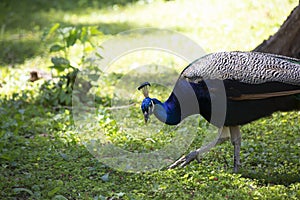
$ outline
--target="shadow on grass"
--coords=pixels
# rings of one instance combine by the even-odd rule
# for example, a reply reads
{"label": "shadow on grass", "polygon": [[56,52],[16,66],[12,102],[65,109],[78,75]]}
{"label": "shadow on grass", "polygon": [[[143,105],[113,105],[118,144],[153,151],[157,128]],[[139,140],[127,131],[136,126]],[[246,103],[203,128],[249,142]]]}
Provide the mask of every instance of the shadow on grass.
{"label": "shadow on grass", "polygon": [[43,53],[44,48],[43,50],[41,43],[43,42],[36,40],[27,40],[19,39],[21,40],[9,41],[4,40],[0,41],[0,46],[2,46],[2,48],[0,54],[0,65],[3,64],[7,64],[11,66],[14,66],[15,64],[22,63],[28,58],[30,58]]}
{"label": "shadow on grass", "polygon": [[136,2],[136,0],[100,0],[102,1],[94,0],[72,1],[64,1],[56,0],[52,1],[42,0],[26,0],[22,1],[12,0],[5,0],[0,2],[0,24],[2,24],[2,29],[10,31],[17,31],[21,29],[29,31],[34,31],[37,29],[42,29],[51,26],[52,23],[56,23],[56,19],[58,22],[62,22],[61,15],[55,15],[55,12],[69,12],[73,15],[78,15],[83,14],[90,11],[87,9],[98,9],[100,10],[113,5],[125,5]]}
{"label": "shadow on grass", "polygon": [[253,170],[245,169],[240,171],[243,177],[251,179],[259,180],[261,184],[264,184],[269,185],[267,184],[274,185],[283,185],[288,186],[294,183],[298,183],[300,179],[300,174],[294,173],[285,172],[281,173],[273,173],[272,170],[272,166],[270,166],[268,170],[269,170],[269,172],[265,172],[263,169]]}
{"label": "shadow on grass", "polygon": [[2,48],[0,54],[0,65],[9,65],[13,66],[24,62],[27,58],[31,58],[48,50],[42,44],[41,38],[44,30],[51,27],[55,23],[60,23],[62,27],[69,26],[87,26],[91,25],[99,27],[99,30],[106,34],[115,34],[119,32],[127,30],[133,27],[133,25],[125,23],[79,24],[66,23],[62,18],[62,14],[54,14],[58,12],[62,13],[67,12],[73,15],[78,15],[83,14],[90,9],[101,9],[115,5],[120,5],[124,6],[136,2],[136,0],[115,0],[111,1],[107,0],[101,1],[94,0],[72,1],[61,1],[57,0],[51,1],[41,0],[43,1],[33,0],[18,1],[16,0],[5,0],[0,2],[0,44]]}

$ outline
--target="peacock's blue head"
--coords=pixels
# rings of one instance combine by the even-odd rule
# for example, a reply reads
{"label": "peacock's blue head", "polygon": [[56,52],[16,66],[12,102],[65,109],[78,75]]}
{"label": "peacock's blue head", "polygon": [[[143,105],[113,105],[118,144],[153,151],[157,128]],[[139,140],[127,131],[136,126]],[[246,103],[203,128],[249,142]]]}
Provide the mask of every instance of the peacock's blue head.
{"label": "peacock's blue head", "polygon": [[147,97],[142,101],[141,108],[141,109],[143,113],[145,121],[145,123],[147,123],[151,114],[153,113],[154,108],[154,104],[152,99],[148,97]]}
{"label": "peacock's blue head", "polygon": [[142,103],[141,108],[144,116],[145,122],[146,123],[147,123],[149,119],[149,117],[153,112],[154,108],[154,104],[151,98],[149,98],[149,93],[148,88],[150,85],[150,83],[148,82],[143,82],[138,88],[138,90],[141,90],[145,98]]}

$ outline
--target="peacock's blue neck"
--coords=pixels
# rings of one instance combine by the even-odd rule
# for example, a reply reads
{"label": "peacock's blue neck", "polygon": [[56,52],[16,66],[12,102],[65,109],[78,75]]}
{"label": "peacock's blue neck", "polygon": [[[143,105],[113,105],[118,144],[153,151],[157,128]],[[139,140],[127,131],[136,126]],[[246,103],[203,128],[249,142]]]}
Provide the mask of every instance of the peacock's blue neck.
{"label": "peacock's blue neck", "polygon": [[152,99],[154,104],[155,104],[154,111],[154,115],[161,121],[169,125],[175,125],[181,122],[181,117],[180,106],[174,94],[172,93],[171,95],[166,102],[162,103],[162,102],[154,98]]}
{"label": "peacock's blue neck", "polygon": [[155,98],[152,99],[155,105],[154,110],[154,115],[161,121],[169,125],[175,125],[179,123],[186,117],[195,114],[201,114],[206,120],[210,121],[210,98],[205,84],[200,84],[190,83],[184,80],[179,80],[176,84],[174,89],[167,101],[163,103]]}

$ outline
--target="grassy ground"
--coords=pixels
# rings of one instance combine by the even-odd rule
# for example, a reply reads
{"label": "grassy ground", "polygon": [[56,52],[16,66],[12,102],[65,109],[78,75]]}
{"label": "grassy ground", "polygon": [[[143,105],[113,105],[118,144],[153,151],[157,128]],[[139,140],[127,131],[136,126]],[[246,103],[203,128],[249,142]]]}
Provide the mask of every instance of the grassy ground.
{"label": "grassy ground", "polygon": [[[57,42],[54,37],[42,40],[45,30],[49,30],[55,23],[60,23],[62,27],[69,26],[96,26],[104,35],[93,37],[93,41],[97,46],[121,31],[136,28],[148,27],[167,28],[184,34],[198,43],[208,52],[227,50],[251,50],[276,31],[298,2],[285,0],[255,1],[242,0],[186,1],[126,1],[122,0],[106,1],[85,0],[81,1],[13,1],[0,1],[0,47],[0,85],[1,96],[0,119],[0,199],[296,199],[300,198],[299,112],[285,113],[276,113],[271,117],[262,119],[242,127],[243,137],[241,157],[243,166],[239,174],[232,174],[232,148],[229,142],[216,147],[204,156],[200,164],[194,163],[182,169],[166,170],[162,169],[150,172],[132,173],[115,170],[92,156],[82,144],[82,134],[75,126],[72,111],[68,107],[58,105],[52,102],[45,104],[45,93],[39,89],[44,80],[28,83],[29,71],[36,69],[49,72],[50,61],[53,54],[49,52],[49,47]],[[99,106],[97,112],[98,125],[108,130],[107,138],[116,145],[131,151],[147,152],[158,149],[172,138],[172,134],[153,134],[150,139],[128,133],[124,135],[114,127],[113,111],[109,110],[114,90],[125,73],[117,69],[129,66],[146,64],[161,65],[182,68],[187,63],[177,58],[171,58],[160,52],[145,52],[125,56],[114,63],[114,69],[105,76],[100,84],[104,84],[106,88],[97,88]],[[142,124],[143,120],[137,104],[131,111],[131,123]],[[70,59],[72,63],[79,60],[78,45],[72,49]],[[199,136],[185,152],[195,149],[202,142]]]}

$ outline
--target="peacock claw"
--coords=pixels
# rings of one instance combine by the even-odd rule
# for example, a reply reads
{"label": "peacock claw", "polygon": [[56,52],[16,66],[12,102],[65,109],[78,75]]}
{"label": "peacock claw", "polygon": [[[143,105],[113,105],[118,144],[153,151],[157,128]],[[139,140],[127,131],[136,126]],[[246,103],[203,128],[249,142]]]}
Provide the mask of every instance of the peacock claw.
{"label": "peacock claw", "polygon": [[198,155],[199,155],[199,151],[195,150],[197,151],[193,151],[188,154],[189,155],[183,156],[172,164],[172,165],[169,166],[168,169],[172,169],[178,167],[178,166],[180,167],[184,167],[190,163],[195,160],[197,160],[199,164],[201,161],[201,160]]}

